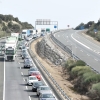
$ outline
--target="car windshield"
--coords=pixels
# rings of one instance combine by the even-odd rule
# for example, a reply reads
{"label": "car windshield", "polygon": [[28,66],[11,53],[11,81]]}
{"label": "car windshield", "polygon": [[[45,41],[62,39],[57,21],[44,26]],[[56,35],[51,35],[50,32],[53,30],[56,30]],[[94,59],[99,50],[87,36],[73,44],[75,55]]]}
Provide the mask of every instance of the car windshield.
{"label": "car windshield", "polygon": [[37,71],[39,69],[35,68],[31,68],[33,69],[29,69],[29,71]]}
{"label": "car windshield", "polygon": [[31,64],[31,62],[25,62],[25,64]]}
{"label": "car windshield", "polygon": [[42,97],[45,98],[53,98],[55,97],[51,94],[43,94]]}
{"label": "car windshield", "polygon": [[36,75],[40,75],[40,73],[38,72],[34,72],[31,74]]}
{"label": "car windshield", "polygon": [[36,80],[38,78],[34,77],[29,77],[29,80]]}
{"label": "car windshield", "polygon": [[43,85],[43,83],[41,82],[37,82],[33,84],[35,84],[35,86]]}
{"label": "car windshield", "polygon": [[41,87],[41,90],[50,90],[50,88],[48,87]]}

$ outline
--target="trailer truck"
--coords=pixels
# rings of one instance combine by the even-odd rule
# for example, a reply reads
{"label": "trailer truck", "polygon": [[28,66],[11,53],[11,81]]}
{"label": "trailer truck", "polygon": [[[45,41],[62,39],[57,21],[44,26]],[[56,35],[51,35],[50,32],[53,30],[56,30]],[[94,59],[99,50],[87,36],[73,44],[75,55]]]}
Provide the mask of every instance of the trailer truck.
{"label": "trailer truck", "polygon": [[12,34],[11,35],[11,36],[7,38],[5,45],[5,60],[10,61],[8,60],[14,61],[16,56],[16,52],[18,43],[18,39],[19,35],[18,33],[14,33]]}

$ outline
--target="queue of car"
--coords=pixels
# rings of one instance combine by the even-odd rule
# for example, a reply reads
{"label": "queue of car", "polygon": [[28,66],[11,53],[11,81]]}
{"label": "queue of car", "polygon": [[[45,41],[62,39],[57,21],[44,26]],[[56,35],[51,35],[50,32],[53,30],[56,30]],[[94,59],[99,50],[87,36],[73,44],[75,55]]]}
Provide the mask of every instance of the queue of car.
{"label": "queue of car", "polygon": [[26,41],[22,42],[21,43],[19,46],[19,49],[21,49],[21,54],[20,54],[23,60],[24,60],[24,64],[23,67],[25,68],[29,68],[28,71],[28,78],[26,79],[26,83],[28,86],[32,86],[32,91],[35,92],[36,92],[36,93],[39,98],[39,100],[56,100],[56,99],[53,93],[51,88],[45,84],[42,80],[42,76],[40,72],[37,67],[34,66],[31,59],[28,54],[27,49],[27,45]]}

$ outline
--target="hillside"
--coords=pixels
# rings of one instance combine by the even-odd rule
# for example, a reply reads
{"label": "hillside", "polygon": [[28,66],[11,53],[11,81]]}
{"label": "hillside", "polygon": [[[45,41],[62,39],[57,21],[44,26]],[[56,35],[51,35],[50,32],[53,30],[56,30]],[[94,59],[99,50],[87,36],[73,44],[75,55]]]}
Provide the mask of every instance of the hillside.
{"label": "hillside", "polygon": [[82,23],[78,25],[75,29],[75,30],[79,30],[82,29],[80,30],[84,29],[88,29],[88,32],[87,30],[86,34],[91,36],[96,39],[96,40],[100,42],[100,18],[96,24],[94,21],[90,21],[86,24]]}
{"label": "hillside", "polygon": [[5,36],[11,35],[9,34],[12,32],[21,32],[22,29],[30,29],[34,28],[32,25],[26,22],[23,22],[19,21],[19,20],[16,16],[15,18],[11,15],[4,15],[0,14],[0,37]]}

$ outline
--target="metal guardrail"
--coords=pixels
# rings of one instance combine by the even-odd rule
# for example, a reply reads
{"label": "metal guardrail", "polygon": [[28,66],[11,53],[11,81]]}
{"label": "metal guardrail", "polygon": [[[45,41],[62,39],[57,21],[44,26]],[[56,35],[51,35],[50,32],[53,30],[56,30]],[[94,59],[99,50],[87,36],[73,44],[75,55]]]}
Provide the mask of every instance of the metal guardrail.
{"label": "metal guardrail", "polygon": [[[74,54],[73,54],[71,49],[66,46],[58,40],[55,38],[53,34],[55,34],[55,32],[51,34],[51,38],[53,41],[54,42],[61,48],[66,52],[72,56],[70,57],[72,57],[76,60],[83,60],[77,56]],[[89,66],[91,69],[92,70],[98,74],[100,74],[100,73],[93,68],[88,64],[86,65]],[[59,32],[58,30],[57,32]]]}
{"label": "metal guardrail", "polygon": [[[62,100],[62,97],[60,97],[61,94],[63,96],[64,100],[71,100],[63,90],[58,84],[55,79],[51,76],[51,74],[46,70],[46,68],[41,64],[41,62],[35,57],[34,53],[32,52],[29,44],[29,52],[31,54],[31,57],[33,55],[32,59],[33,58],[33,60],[38,67],[37,63],[35,60],[37,60],[40,65],[44,71],[46,75],[49,77],[49,79],[52,81],[53,85],[55,85],[56,89],[59,91],[59,94],[58,93],[56,93],[59,96],[60,99],[59,100]],[[30,44],[34,41],[32,41]],[[55,91],[54,88],[53,89]],[[60,95],[59,95],[60,94]]]}

